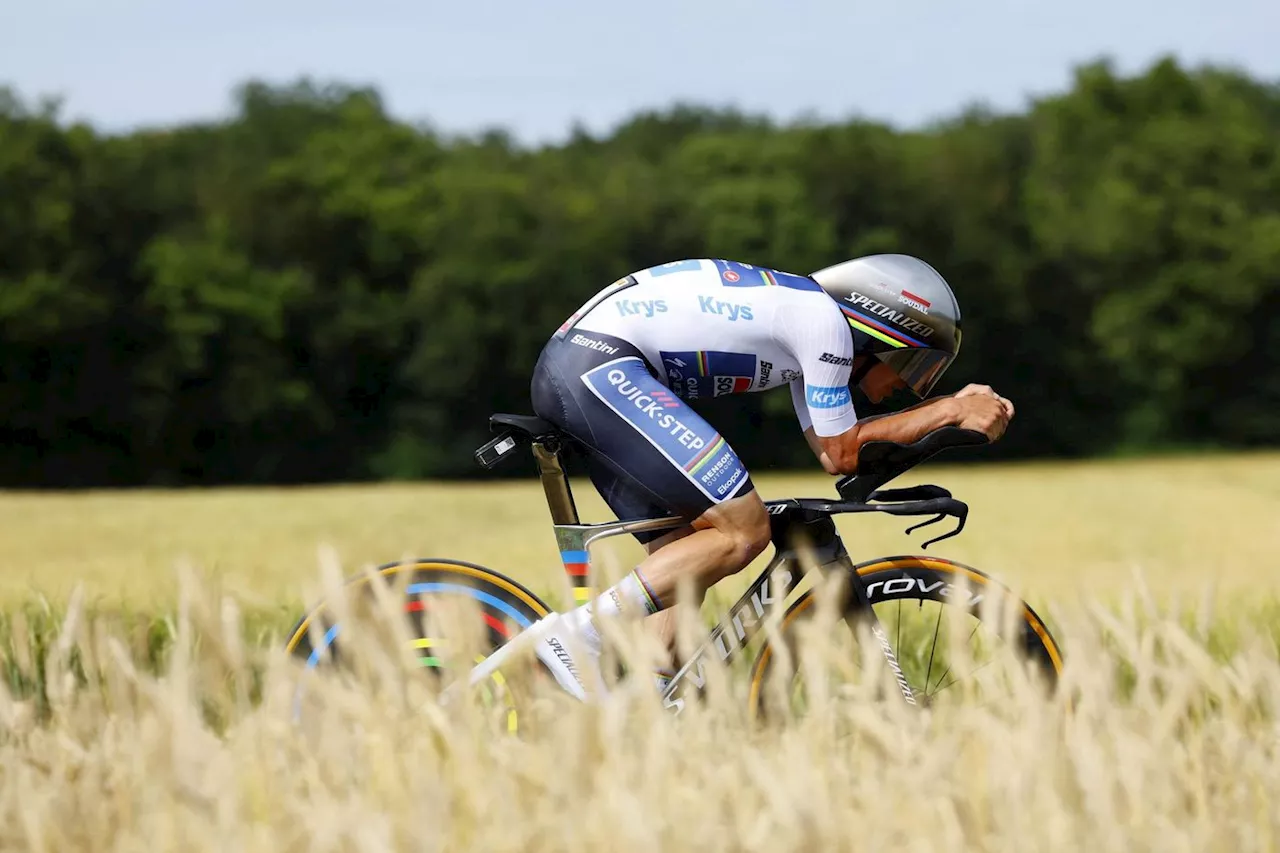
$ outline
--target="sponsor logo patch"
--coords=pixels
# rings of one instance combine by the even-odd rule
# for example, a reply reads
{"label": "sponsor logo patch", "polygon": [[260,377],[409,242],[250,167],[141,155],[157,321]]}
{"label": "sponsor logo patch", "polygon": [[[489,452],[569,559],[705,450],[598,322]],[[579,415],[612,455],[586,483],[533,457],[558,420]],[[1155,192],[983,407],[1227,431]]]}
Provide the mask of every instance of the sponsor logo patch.
{"label": "sponsor logo patch", "polygon": [[576,666],[568,652],[557,638],[552,637],[546,641],[555,656],[567,669],[578,684],[585,689],[585,686]]}
{"label": "sponsor logo patch", "polygon": [[709,296],[698,296],[699,311],[705,314],[711,314],[725,318],[730,322],[741,320],[748,321],[753,320],[752,307],[748,304],[730,302],[721,300],[717,300]]}
{"label": "sponsor logo patch", "polygon": [[665,300],[618,300],[614,304],[622,317],[635,316],[649,318],[669,310]]}
{"label": "sponsor logo patch", "polygon": [[918,311],[927,315],[931,306],[930,302],[904,289],[898,297],[899,302],[913,308]]}
{"label": "sponsor logo patch", "polygon": [[852,358],[840,356],[830,353],[823,352],[818,361],[840,366],[852,366]]}
{"label": "sponsor logo patch", "polygon": [[781,374],[782,382],[789,383],[801,377],[802,375],[801,371],[792,369],[782,369]]}
{"label": "sponsor logo patch", "polygon": [[711,351],[681,351],[673,352],[661,351],[660,355],[664,372],[671,387],[681,397],[688,400],[744,392],[750,389],[757,372],[757,360],[754,354]]}
{"label": "sponsor logo patch", "polygon": [[[922,341],[909,337],[905,332],[926,340],[935,332],[931,327],[883,304],[860,294],[852,294],[845,299],[864,316],[877,318],[883,321],[882,326],[885,330],[894,332],[899,339],[906,343],[918,346],[924,345]],[[893,325],[884,327],[883,323],[888,323]]]}
{"label": "sponsor logo patch", "polygon": [[626,357],[595,368],[583,375],[582,380],[603,402],[641,433],[670,461],[680,469],[708,497],[717,502],[732,497],[747,478],[747,472],[734,452],[720,435],[676,398],[650,374],[640,358]]}
{"label": "sponsor logo patch", "polygon": [[813,408],[820,409],[827,409],[838,408],[851,403],[851,396],[848,387],[842,386],[821,386],[805,385],[807,403]]}
{"label": "sponsor logo patch", "polygon": [[601,341],[590,338],[579,333],[573,335],[569,342],[577,345],[597,351],[612,355],[618,352],[617,348]]}

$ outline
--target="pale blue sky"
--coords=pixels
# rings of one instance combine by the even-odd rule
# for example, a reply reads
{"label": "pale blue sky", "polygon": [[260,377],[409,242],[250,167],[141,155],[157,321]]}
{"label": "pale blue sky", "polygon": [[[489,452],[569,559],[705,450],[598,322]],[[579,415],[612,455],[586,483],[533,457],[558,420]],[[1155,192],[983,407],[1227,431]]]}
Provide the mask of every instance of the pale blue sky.
{"label": "pale blue sky", "polygon": [[577,120],[600,132],[640,108],[665,106],[677,99],[763,111],[785,120],[806,113],[834,119],[858,114],[909,126],[953,113],[976,99],[1002,109],[1018,109],[1028,95],[1065,89],[1072,64],[1109,53],[1122,71],[1138,70],[1166,51],[1189,63],[1229,63],[1271,80],[1280,80],[1280,2],[1276,0],[971,0],[960,2],[905,0],[695,0],[496,2],[396,2],[385,0],[0,0],[0,83],[13,86],[26,98],[53,93],[65,99],[64,115],[114,130],[226,115],[233,85],[252,76],[282,83],[305,73],[319,78],[376,85],[394,114],[456,132],[501,125],[527,141],[555,141]]}

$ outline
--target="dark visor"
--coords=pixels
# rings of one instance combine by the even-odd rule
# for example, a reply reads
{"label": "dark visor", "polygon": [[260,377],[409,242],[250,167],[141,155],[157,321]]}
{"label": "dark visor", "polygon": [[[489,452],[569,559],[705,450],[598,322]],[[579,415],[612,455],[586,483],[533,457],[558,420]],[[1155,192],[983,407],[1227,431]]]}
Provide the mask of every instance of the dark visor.
{"label": "dark visor", "polygon": [[904,348],[876,354],[877,358],[894,370],[913,391],[916,395],[922,398],[926,397],[955,356],[934,349],[918,348]]}

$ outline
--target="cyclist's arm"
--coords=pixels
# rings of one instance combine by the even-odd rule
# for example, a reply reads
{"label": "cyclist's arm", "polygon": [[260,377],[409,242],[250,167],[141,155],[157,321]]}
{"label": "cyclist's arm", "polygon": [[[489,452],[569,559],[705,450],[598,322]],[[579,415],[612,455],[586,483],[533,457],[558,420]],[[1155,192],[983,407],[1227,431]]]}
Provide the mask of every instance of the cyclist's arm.
{"label": "cyclist's arm", "polygon": [[900,410],[896,413],[890,412],[874,415],[863,416],[858,423],[866,423],[880,419],[895,414],[901,414],[933,404],[939,400],[956,396],[956,394],[950,394],[948,395],[936,395],[925,400],[920,401]]}
{"label": "cyclist's arm", "polygon": [[778,312],[778,339],[790,349],[800,366],[803,375],[791,383],[792,401],[807,441],[828,474],[852,474],[856,469],[858,452],[863,444],[877,439],[910,444],[942,426],[955,425],[980,430],[992,440],[998,438],[1011,415],[995,400],[982,396],[935,398],[901,412],[870,418],[857,417],[848,385],[853,358],[852,343],[845,318],[833,302],[821,303]]}
{"label": "cyclist's arm", "polygon": [[[988,396],[1000,402],[1008,419],[1012,419],[1015,411],[1012,402],[996,393],[990,386],[974,384],[971,383],[960,391],[946,395],[938,395],[916,403],[898,412],[900,414],[931,405],[942,399],[959,398],[970,396]],[[865,423],[889,416],[895,413],[885,413],[877,415],[866,416],[860,419],[858,423]]]}
{"label": "cyclist's arm", "polygon": [[858,452],[864,443],[880,440],[909,444],[923,438],[926,434],[944,426],[961,424],[964,414],[963,409],[952,397],[937,397],[900,412],[875,416],[860,420],[847,430],[835,436],[818,436],[812,426],[805,429],[806,439],[826,472],[835,475],[856,473]]}
{"label": "cyclist's arm", "polygon": [[801,428],[807,435],[836,436],[853,427],[858,421],[848,383],[853,359],[852,342],[846,321],[836,304],[818,293],[818,301],[806,304],[799,301],[778,311],[775,337],[795,358],[802,374],[793,380],[790,387],[793,405]]}

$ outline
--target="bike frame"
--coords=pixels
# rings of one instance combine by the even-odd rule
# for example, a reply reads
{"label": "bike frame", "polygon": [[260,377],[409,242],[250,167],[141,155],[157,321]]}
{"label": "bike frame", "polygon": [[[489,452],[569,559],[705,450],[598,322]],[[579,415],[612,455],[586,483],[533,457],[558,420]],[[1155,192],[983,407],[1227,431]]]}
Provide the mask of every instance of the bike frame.
{"label": "bike frame", "polygon": [[[765,626],[768,609],[776,605],[778,609],[799,584],[806,566],[821,571],[846,570],[852,593],[845,606],[847,612],[864,620],[877,640],[908,704],[915,705],[917,701],[898,663],[895,652],[877,618],[830,515],[815,512],[806,518],[796,516],[801,507],[797,500],[766,501],[772,523],[773,558],[675,674],[663,695],[664,707],[678,715],[689,700],[698,698],[707,687],[706,667],[709,656],[726,665],[754,639]],[[563,465],[559,438],[535,438],[531,442],[561,557],[576,605],[587,602],[596,594],[592,584],[590,547],[598,541],[621,534],[674,529],[690,524],[690,519],[677,516],[584,524],[580,519]],[[796,546],[797,533],[804,538],[803,554]]]}

